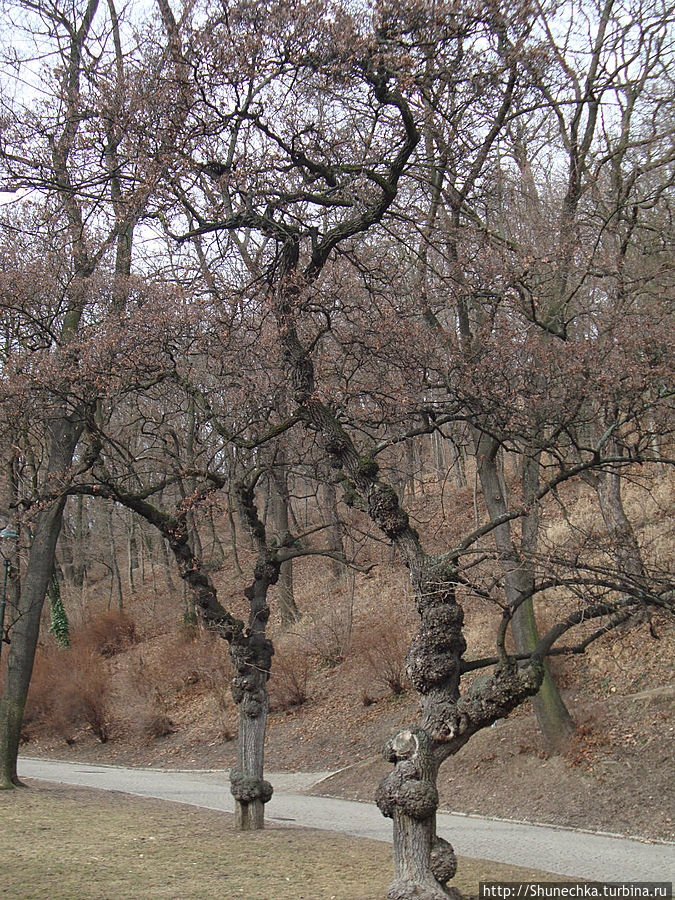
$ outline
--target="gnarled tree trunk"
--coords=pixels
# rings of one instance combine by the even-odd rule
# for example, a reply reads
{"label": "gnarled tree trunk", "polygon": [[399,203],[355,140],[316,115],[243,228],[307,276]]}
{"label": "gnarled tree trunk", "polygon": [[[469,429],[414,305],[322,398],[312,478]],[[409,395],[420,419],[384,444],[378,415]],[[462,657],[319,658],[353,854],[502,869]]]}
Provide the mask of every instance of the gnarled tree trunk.
{"label": "gnarled tree trunk", "polygon": [[264,746],[269,705],[267,686],[273,653],[272,643],[265,637],[265,628],[269,615],[267,597],[268,587],[278,579],[280,565],[270,557],[261,556],[256,566],[254,582],[245,592],[250,604],[249,629],[230,644],[230,653],[235,669],[232,685],[232,693],[239,710],[239,738],[237,767],[230,774],[231,792],[235,799],[235,826],[242,831],[263,829],[264,825],[264,806],[272,796],[272,785],[263,779],[264,763]]}
{"label": "gnarled tree trunk", "polygon": [[257,514],[253,488],[238,484],[237,491],[239,511],[260,551],[254,571],[254,582],[244,591],[250,605],[248,628],[236,634],[230,644],[230,656],[235,668],[231,692],[239,710],[239,740],[237,768],[230,773],[231,791],[235,799],[235,824],[239,830],[258,830],[264,828],[264,806],[272,796],[272,785],[263,779],[264,759],[264,745],[269,704],[267,687],[274,650],[272,643],[266,636],[266,627],[269,616],[267,597],[269,587],[278,581],[281,565],[276,555],[268,550],[265,529]]}
{"label": "gnarled tree trunk", "polygon": [[373,457],[361,455],[331,409],[315,398],[313,365],[300,344],[294,322],[292,295],[277,294],[277,312],[290,380],[304,425],[320,435],[332,466],[342,471],[349,486],[344,499],[361,497],[371,519],[396,547],[409,570],[421,626],[411,644],[406,661],[406,671],[421,698],[422,716],[419,728],[406,728],[387,743],[384,754],[395,768],[379,785],[376,801],[383,814],[394,819],[394,855],[397,872],[387,894],[388,900],[443,900],[457,895],[455,889],[445,887],[455,871],[454,850],[436,835],[436,813],[438,802],[436,779],[440,763],[461,748],[472,734],[502,717],[539,689],[543,675],[543,664],[535,657],[519,668],[507,655],[502,642],[496,668],[476,693],[461,697],[459,687],[466,644],[463,634],[463,610],[456,598],[456,573],[453,559],[426,554],[405,510],[401,509],[396,491],[379,477],[379,465]]}

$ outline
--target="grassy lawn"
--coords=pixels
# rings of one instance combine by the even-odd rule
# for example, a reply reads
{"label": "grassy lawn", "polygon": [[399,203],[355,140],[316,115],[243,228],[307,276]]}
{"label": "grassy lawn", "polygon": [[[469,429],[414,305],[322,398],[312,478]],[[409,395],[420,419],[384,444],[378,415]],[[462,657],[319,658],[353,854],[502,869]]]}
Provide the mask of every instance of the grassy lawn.
{"label": "grassy lawn", "polygon": [[[233,832],[231,815],[116,793],[35,783],[27,790],[0,793],[0,897],[12,900],[190,900],[380,900],[391,877],[391,848],[388,844],[299,828],[271,827],[263,832],[244,835]],[[467,894],[476,894],[479,880],[546,880],[545,873],[483,861],[462,859],[454,885]]]}

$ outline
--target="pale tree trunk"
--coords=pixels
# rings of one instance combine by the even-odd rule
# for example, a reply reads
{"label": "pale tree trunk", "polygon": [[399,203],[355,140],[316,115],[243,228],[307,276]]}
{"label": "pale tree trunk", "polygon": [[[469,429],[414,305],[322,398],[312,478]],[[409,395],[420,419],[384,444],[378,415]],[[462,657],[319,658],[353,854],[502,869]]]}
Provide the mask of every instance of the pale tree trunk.
{"label": "pale tree trunk", "polygon": [[69,532],[68,524],[66,521],[61,530],[59,543],[60,547],[60,556],[62,564],[62,569],[64,578],[69,584],[74,586],[78,584],[77,579],[73,549],[73,544]]}
{"label": "pale tree trunk", "polygon": [[437,430],[431,433],[430,442],[430,452],[435,473],[438,480],[444,479],[446,474],[447,466],[444,444],[444,438]]}
{"label": "pale tree trunk", "polygon": [[217,532],[213,508],[208,513],[206,520],[210,536],[210,549],[209,556],[213,563],[220,565],[225,558],[225,553],[222,542]]}
{"label": "pale tree trunk", "polygon": [[[342,529],[339,518],[337,502],[337,495],[335,484],[327,479],[322,485],[322,517],[326,525],[326,543],[329,550],[341,558],[345,557]],[[332,575],[337,578],[341,577],[345,571],[345,566],[337,559],[330,559]]]}
{"label": "pale tree trunk", "polygon": [[[280,450],[277,454],[278,464],[274,467],[270,481],[271,497],[270,496],[274,532],[278,545],[282,545],[287,542],[290,537],[290,529],[289,512],[290,500],[287,481],[287,469]],[[293,568],[292,559],[281,564],[278,583],[278,596],[281,615],[282,628],[288,628],[297,621],[299,614],[294,595],[293,580]]]}
{"label": "pale tree trunk", "polygon": [[638,582],[644,580],[645,574],[641,551],[633,528],[625,512],[621,490],[621,476],[616,471],[605,471],[597,477],[596,489],[601,512],[610,540],[610,545],[616,557],[617,567],[621,573]]}
{"label": "pale tree trunk", "polygon": [[467,482],[465,460],[465,451],[462,441],[454,436],[449,439],[452,457],[452,467],[454,472],[456,487],[461,490],[467,487]]}
{"label": "pale tree trunk", "polygon": [[282,564],[279,578],[278,589],[278,596],[281,615],[281,622],[282,628],[287,629],[291,627],[297,620],[299,616],[297,607],[294,596],[293,577],[293,570],[292,561],[288,560]]}
{"label": "pale tree trunk", "polygon": [[227,503],[227,511],[230,530],[231,545],[235,570],[239,576],[243,574],[238,556],[237,543],[237,536],[236,525],[232,510],[232,499],[230,494],[228,494]]}
{"label": "pale tree trunk", "polygon": [[[0,707],[0,789],[7,789],[20,784],[17,774],[17,760],[21,728],[39,634],[42,610],[54,567],[55,550],[61,526],[66,497],[59,497],[38,513],[33,526],[33,538],[24,580],[18,601],[17,618],[13,624],[7,660],[6,677]],[[81,429],[64,416],[52,425],[50,458],[48,470],[48,482],[57,483],[69,469]]]}
{"label": "pale tree trunk", "polygon": [[[3,540],[3,552],[5,556],[2,567],[2,574],[5,606],[3,612],[2,628],[0,628],[0,659],[5,648],[3,641],[4,634],[8,631],[14,611],[18,610],[18,603],[21,591],[21,577],[19,551],[19,539]],[[19,496],[18,455],[15,449],[10,449],[5,462],[5,478],[0,481],[0,491],[2,491],[2,503],[0,510],[2,516],[1,525],[13,525],[14,513]]]}
{"label": "pale tree trunk", "polygon": [[124,605],[120,571],[117,559],[117,553],[114,536],[112,507],[108,506],[106,510],[106,514],[111,561],[112,588],[117,597],[118,609],[122,610]]}
{"label": "pale tree trunk", "polygon": [[407,491],[410,497],[414,497],[416,492],[416,475],[418,470],[417,459],[416,445],[413,439],[409,438],[404,441],[404,481],[403,494]]}
{"label": "pale tree trunk", "polygon": [[601,440],[602,432],[610,435],[605,443],[604,452],[617,461],[613,465],[601,470],[584,472],[583,478],[596,492],[601,513],[609,539],[608,553],[614,556],[616,568],[626,579],[628,583],[641,589],[645,587],[645,568],[641,549],[633,527],[626,514],[622,494],[622,472],[625,449],[616,438],[614,433],[619,417],[619,410],[611,408],[604,408],[594,421],[590,439],[596,442]]}
{"label": "pale tree trunk", "polygon": [[85,523],[84,497],[78,496],[75,501],[74,530],[72,545],[73,551],[74,584],[78,587],[82,587],[85,580],[86,564],[89,546],[89,529]]}
{"label": "pale tree trunk", "polygon": [[[609,537],[609,553],[613,554],[617,569],[625,579],[628,586],[644,589],[646,576],[642,553],[632,525],[626,514],[623,502],[621,477],[619,469],[608,469],[596,474],[588,475],[586,480],[593,486],[596,492],[602,517]],[[620,449],[616,441],[611,441],[609,448],[616,456],[620,456]]]}
{"label": "pale tree trunk", "polygon": [[439,802],[436,784],[438,767],[433,754],[433,743],[423,729],[409,729],[400,732],[388,741],[385,750],[386,759],[395,764],[394,771],[381,782],[377,796],[378,806],[384,815],[393,819],[393,848],[395,878],[387,893],[388,900],[445,900],[449,897],[459,899],[461,895],[446,883],[456,874],[457,862],[452,845],[436,835],[436,810]]}
{"label": "pale tree trunk", "polygon": [[[531,458],[523,456],[523,503],[531,509],[523,518],[522,544],[520,552],[513,542],[510,523],[506,522],[493,529],[494,540],[500,556],[505,594],[509,604],[516,609],[511,622],[511,628],[517,652],[523,654],[532,652],[540,639],[534,612],[533,593],[535,578],[533,557],[536,550],[539,528],[536,497],[539,481],[539,460],[537,456]],[[546,664],[545,673],[540,690],[532,701],[538,724],[547,744],[554,750],[563,750],[574,730],[574,723]],[[482,435],[476,435],[476,461],[483,494],[490,517],[493,521],[508,512],[508,503],[505,493],[505,486],[499,470],[497,442]]]}
{"label": "pale tree trunk", "polygon": [[162,537],[160,544],[160,548],[165,576],[166,584],[169,590],[174,591],[175,587],[173,579],[171,575],[171,569],[169,557],[165,539]]}

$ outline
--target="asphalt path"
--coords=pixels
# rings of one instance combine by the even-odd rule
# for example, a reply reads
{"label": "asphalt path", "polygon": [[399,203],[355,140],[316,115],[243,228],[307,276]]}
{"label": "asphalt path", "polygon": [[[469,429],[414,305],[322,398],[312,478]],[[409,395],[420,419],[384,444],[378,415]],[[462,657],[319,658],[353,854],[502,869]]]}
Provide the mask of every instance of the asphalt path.
{"label": "asphalt path", "polygon": [[[525,824],[458,814],[440,813],[438,817],[438,833],[452,843],[458,855],[535,868],[565,876],[601,881],[672,881],[675,876],[675,844],[654,843],[549,826]],[[172,771],[96,765],[49,760],[20,758],[19,773],[21,777],[128,793],[230,812],[234,810],[227,771]],[[304,793],[330,772],[266,775],[275,787],[274,796],[266,808],[266,816],[272,822],[298,825],[391,842],[391,822],[383,818],[374,804],[310,796]]]}

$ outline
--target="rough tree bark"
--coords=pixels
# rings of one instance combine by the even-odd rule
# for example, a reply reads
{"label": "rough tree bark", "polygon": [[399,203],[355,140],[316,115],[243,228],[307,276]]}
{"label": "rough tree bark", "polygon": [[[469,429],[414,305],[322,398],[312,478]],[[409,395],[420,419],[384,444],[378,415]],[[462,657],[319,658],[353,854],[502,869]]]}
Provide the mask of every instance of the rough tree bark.
{"label": "rough tree bark", "polygon": [[364,498],[368,514],[390,540],[394,541],[409,571],[421,624],[408,653],[405,670],[421,698],[421,727],[405,729],[388,742],[384,756],[395,765],[393,772],[382,781],[376,798],[382,813],[394,819],[395,879],[386,896],[391,900],[441,900],[457,893],[445,887],[455,869],[453,848],[436,836],[435,817],[438,801],[436,778],[441,762],[459,750],[474,732],[504,716],[539,689],[543,675],[543,664],[534,657],[520,668],[501,650],[501,659],[478,693],[461,698],[459,688],[466,645],[463,635],[463,609],[456,599],[455,565],[450,557],[426,555],[393,489],[379,478],[377,463],[371,458],[358,455],[351,441],[327,408],[311,401],[306,404],[307,424],[323,433],[326,449],[346,474],[356,494]]}
{"label": "rough tree bark", "polygon": [[240,830],[258,830],[264,828],[264,806],[272,796],[272,785],[263,779],[264,763],[264,745],[269,705],[267,685],[274,650],[272,643],[266,636],[266,626],[269,616],[267,597],[269,587],[278,582],[282,564],[277,555],[268,550],[264,526],[258,517],[252,488],[238,485],[237,495],[240,511],[259,549],[259,553],[254,570],[254,581],[244,592],[250,604],[248,628],[241,639],[231,641],[230,655],[235,668],[232,689],[233,696],[239,710],[239,738],[237,767],[230,774],[231,793],[235,799],[235,825]]}

